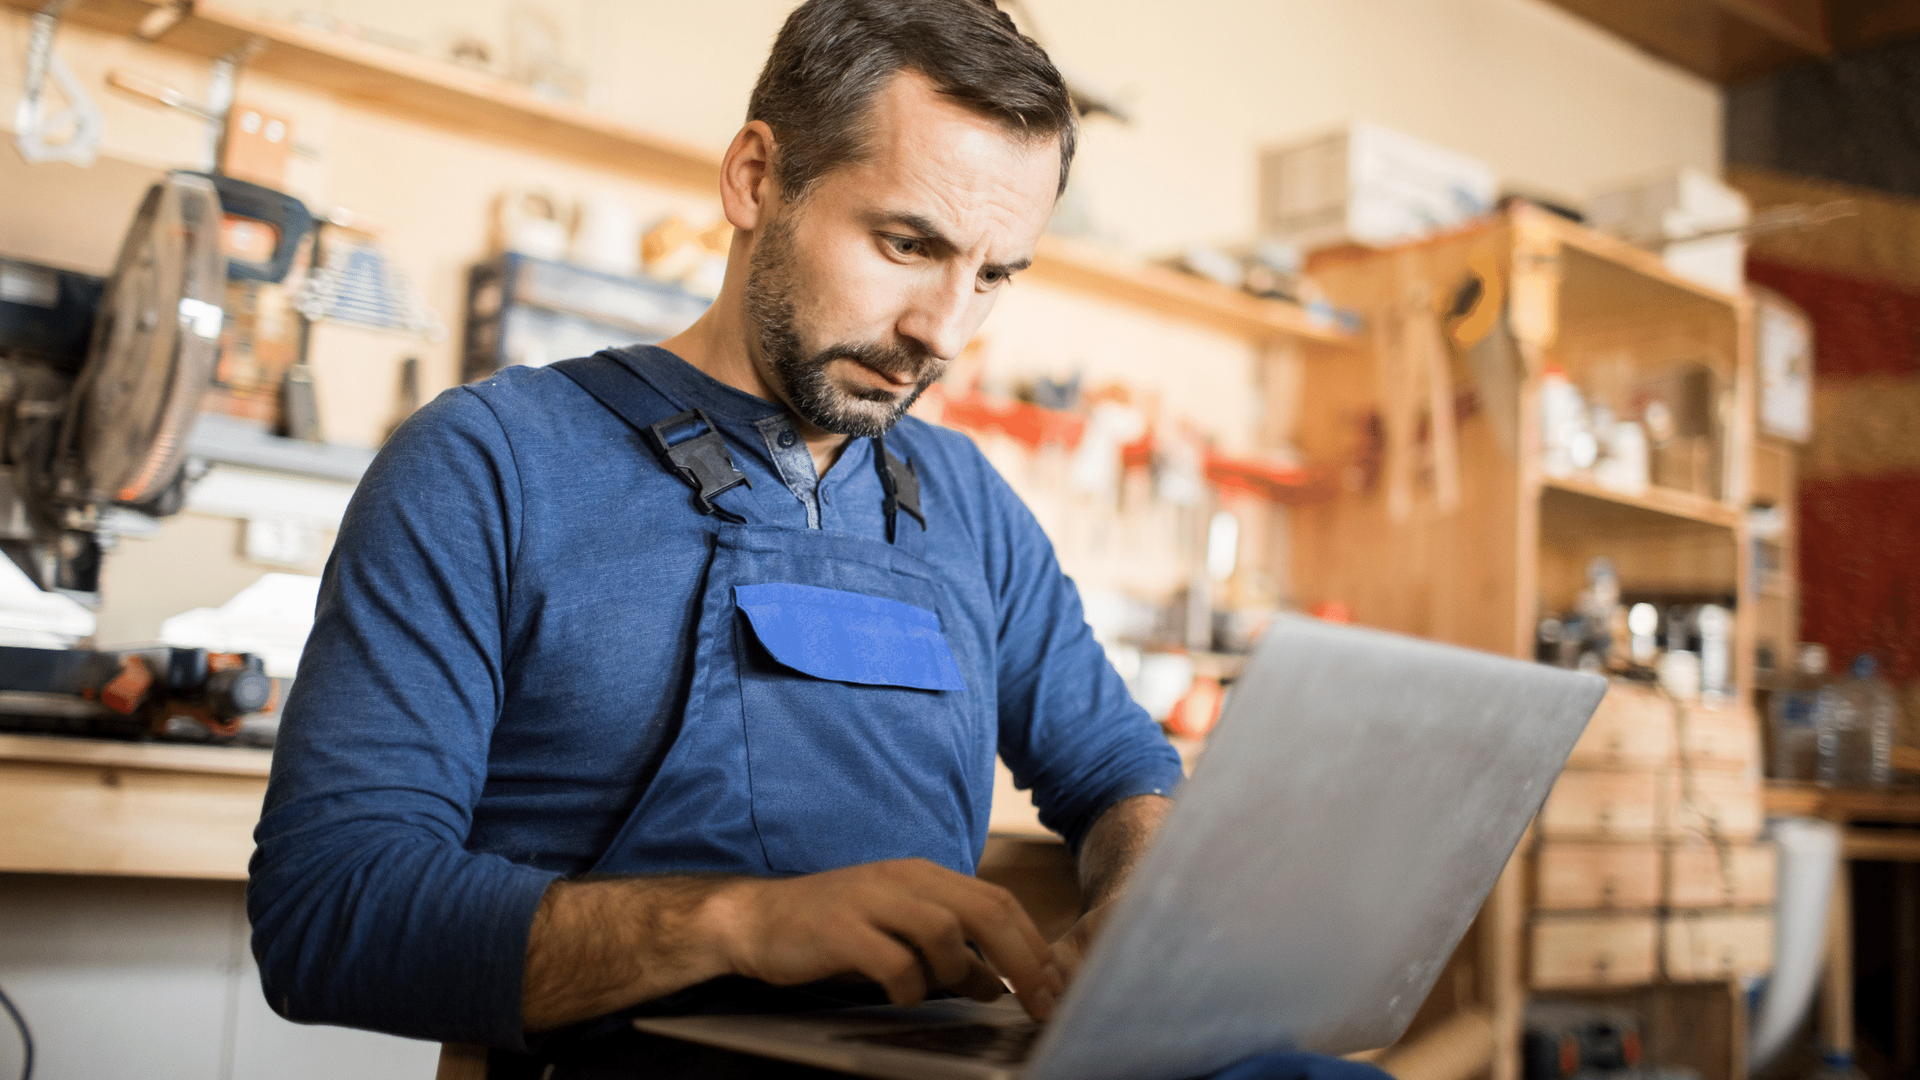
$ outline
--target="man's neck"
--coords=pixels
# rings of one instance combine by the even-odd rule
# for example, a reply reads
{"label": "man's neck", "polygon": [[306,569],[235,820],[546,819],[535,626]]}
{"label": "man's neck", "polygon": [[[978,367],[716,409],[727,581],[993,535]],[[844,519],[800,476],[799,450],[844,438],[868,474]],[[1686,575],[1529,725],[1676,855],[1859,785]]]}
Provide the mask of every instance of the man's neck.
{"label": "man's neck", "polygon": [[823,478],[850,442],[850,437],[818,429],[797,413],[774,388],[768,384],[754,360],[748,342],[744,305],[726,289],[711,307],[686,330],[658,345],[721,383],[784,407],[814,461],[817,475]]}

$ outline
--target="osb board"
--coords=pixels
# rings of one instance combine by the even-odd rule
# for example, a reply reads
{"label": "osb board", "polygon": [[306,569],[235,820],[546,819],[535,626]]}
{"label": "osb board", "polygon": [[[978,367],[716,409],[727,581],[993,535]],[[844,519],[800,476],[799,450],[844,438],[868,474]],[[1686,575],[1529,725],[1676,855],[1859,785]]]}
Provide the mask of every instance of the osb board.
{"label": "osb board", "polygon": [[[1383,389],[1376,349],[1345,356],[1309,355],[1303,366],[1295,441],[1310,461],[1330,465],[1335,489],[1331,499],[1292,510],[1292,577],[1300,602],[1338,601],[1348,606],[1360,623],[1507,654],[1521,650],[1520,597],[1530,592],[1528,567],[1520,557],[1521,511],[1517,462],[1500,446],[1491,418],[1482,411],[1463,416],[1457,424],[1460,500],[1451,511],[1439,505],[1429,441],[1415,442],[1410,507],[1397,521],[1389,506],[1389,469],[1382,434]],[[1368,258],[1332,260],[1315,275],[1336,305],[1359,310],[1373,327],[1393,320],[1416,284],[1426,296],[1447,296],[1466,274],[1469,256],[1504,259],[1508,228],[1476,230]],[[1451,374],[1456,393],[1472,384],[1456,363]]]}

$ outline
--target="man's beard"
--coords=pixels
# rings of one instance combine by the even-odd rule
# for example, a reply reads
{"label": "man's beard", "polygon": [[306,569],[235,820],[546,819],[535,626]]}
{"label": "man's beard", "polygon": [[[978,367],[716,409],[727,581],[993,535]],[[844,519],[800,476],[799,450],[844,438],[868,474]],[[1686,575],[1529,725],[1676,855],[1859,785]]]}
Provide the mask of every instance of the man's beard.
{"label": "man's beard", "polygon": [[[790,407],[812,426],[831,433],[859,437],[880,436],[889,430],[946,368],[915,342],[891,346],[843,342],[809,353],[800,340],[795,324],[792,224],[784,214],[767,225],[751,256],[745,294],[746,314],[758,329],[760,349]],[[903,396],[879,387],[842,387],[829,376],[826,368],[837,359],[848,359],[890,376],[920,375],[915,385]]]}

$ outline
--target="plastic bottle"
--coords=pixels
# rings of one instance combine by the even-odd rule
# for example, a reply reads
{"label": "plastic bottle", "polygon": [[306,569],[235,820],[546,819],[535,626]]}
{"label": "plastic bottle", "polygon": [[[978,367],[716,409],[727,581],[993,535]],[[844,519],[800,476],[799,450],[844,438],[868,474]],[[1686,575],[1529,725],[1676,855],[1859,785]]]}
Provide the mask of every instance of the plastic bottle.
{"label": "plastic bottle", "polygon": [[1822,784],[1855,786],[1884,785],[1892,783],[1891,751],[1897,706],[1889,686],[1877,676],[1877,665],[1871,656],[1856,657],[1851,677],[1823,688],[1816,699],[1815,720],[1819,758],[1819,779]]}
{"label": "plastic bottle", "polygon": [[1777,779],[1794,780],[1814,780],[1817,774],[1818,754],[1815,724],[1815,708],[1818,692],[1827,681],[1828,655],[1824,646],[1814,643],[1802,643],[1795,658],[1795,663],[1784,684],[1775,689],[1769,703],[1769,717],[1772,739],[1772,757],[1768,774]]}
{"label": "plastic bottle", "polygon": [[1821,1065],[1810,1075],[1809,1080],[1867,1080],[1865,1073],[1856,1066],[1850,1050],[1822,1049],[1821,1058]]}
{"label": "plastic bottle", "polygon": [[1539,392],[1542,448],[1544,452],[1543,470],[1548,476],[1563,477],[1592,466],[1597,454],[1597,446],[1589,429],[1587,411],[1583,395],[1569,380],[1563,368],[1550,363],[1543,369]]}

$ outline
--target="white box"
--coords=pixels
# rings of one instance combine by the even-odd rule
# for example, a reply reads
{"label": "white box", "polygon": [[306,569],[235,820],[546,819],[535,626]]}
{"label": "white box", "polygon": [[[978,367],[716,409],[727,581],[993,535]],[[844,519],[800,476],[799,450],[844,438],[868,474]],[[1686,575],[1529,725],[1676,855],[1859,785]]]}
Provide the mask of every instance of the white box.
{"label": "white box", "polygon": [[1740,233],[1727,233],[1667,244],[1661,250],[1666,268],[1676,276],[1731,294],[1738,294],[1743,284],[1747,242]]}
{"label": "white box", "polygon": [[1305,143],[1262,150],[1260,161],[1259,224],[1262,235],[1286,240],[1306,250],[1347,242],[1379,246],[1417,238],[1491,210],[1498,194],[1498,179],[1490,167],[1477,160],[1371,123],[1356,122],[1336,132]]}
{"label": "white box", "polygon": [[1655,247],[1708,234],[1734,234],[1750,223],[1750,204],[1743,194],[1713,177],[1692,168],[1681,167],[1653,177],[1619,185],[1590,199],[1586,212],[1589,226],[1644,246]]}

